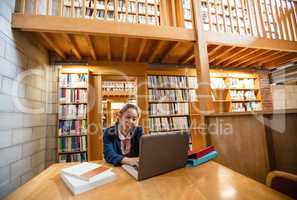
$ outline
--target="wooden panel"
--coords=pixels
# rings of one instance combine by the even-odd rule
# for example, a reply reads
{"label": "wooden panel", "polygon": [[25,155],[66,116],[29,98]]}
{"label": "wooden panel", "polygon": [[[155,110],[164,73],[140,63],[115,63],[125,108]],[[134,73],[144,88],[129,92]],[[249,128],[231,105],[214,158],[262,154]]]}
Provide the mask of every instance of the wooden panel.
{"label": "wooden panel", "polygon": [[266,142],[264,125],[252,115],[248,116],[220,117],[208,117],[207,120],[208,128],[208,139],[209,145],[213,145],[218,152],[219,155],[216,161],[238,172],[264,183],[268,172],[269,172],[269,167]]}

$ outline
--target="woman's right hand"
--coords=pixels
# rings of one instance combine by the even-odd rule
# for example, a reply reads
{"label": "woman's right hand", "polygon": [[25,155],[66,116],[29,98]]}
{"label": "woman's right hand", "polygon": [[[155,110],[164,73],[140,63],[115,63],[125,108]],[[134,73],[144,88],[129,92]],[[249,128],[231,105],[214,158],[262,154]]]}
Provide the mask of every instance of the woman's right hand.
{"label": "woman's right hand", "polygon": [[132,158],[126,157],[124,157],[122,161],[122,164],[128,164],[129,165],[138,167],[139,165],[139,158],[137,157]]}

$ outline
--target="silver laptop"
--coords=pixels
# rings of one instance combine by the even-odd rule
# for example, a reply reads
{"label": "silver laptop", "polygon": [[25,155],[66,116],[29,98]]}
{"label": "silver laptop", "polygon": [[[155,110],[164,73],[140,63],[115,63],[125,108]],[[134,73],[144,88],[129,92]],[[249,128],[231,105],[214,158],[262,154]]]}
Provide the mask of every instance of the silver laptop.
{"label": "silver laptop", "polygon": [[139,164],[138,168],[128,165],[122,165],[123,170],[124,169],[137,180],[143,180],[167,172],[180,168],[184,167],[186,164],[188,148],[189,138],[189,133],[184,131],[184,132],[165,133],[152,135],[145,135],[141,137],[140,141]]}

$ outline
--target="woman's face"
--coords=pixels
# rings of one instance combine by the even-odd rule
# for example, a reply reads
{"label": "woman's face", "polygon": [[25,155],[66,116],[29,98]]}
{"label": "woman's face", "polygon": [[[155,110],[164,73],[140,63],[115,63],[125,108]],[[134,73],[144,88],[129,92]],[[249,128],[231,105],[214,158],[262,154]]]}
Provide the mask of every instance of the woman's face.
{"label": "woman's face", "polygon": [[138,114],[136,110],[132,108],[130,108],[124,112],[119,119],[119,122],[124,131],[126,131],[130,130],[136,126],[137,126],[138,120]]}

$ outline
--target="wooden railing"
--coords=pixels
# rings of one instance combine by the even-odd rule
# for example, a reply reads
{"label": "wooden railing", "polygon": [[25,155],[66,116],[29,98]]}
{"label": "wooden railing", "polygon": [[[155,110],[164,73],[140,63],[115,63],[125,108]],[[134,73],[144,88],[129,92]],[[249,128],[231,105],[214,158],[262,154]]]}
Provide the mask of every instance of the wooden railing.
{"label": "wooden railing", "polygon": [[297,41],[297,2],[290,0],[201,0],[201,7],[202,19],[204,26],[204,30],[209,31],[222,32],[226,32],[249,36],[274,39]]}
{"label": "wooden railing", "polygon": [[89,19],[100,20],[104,20],[118,22],[123,22],[135,24],[145,24],[159,26],[164,26],[183,27],[191,30],[193,26],[192,19],[192,4],[191,0],[18,0],[16,12],[21,14],[34,16],[39,15],[54,16],[58,16]]}

